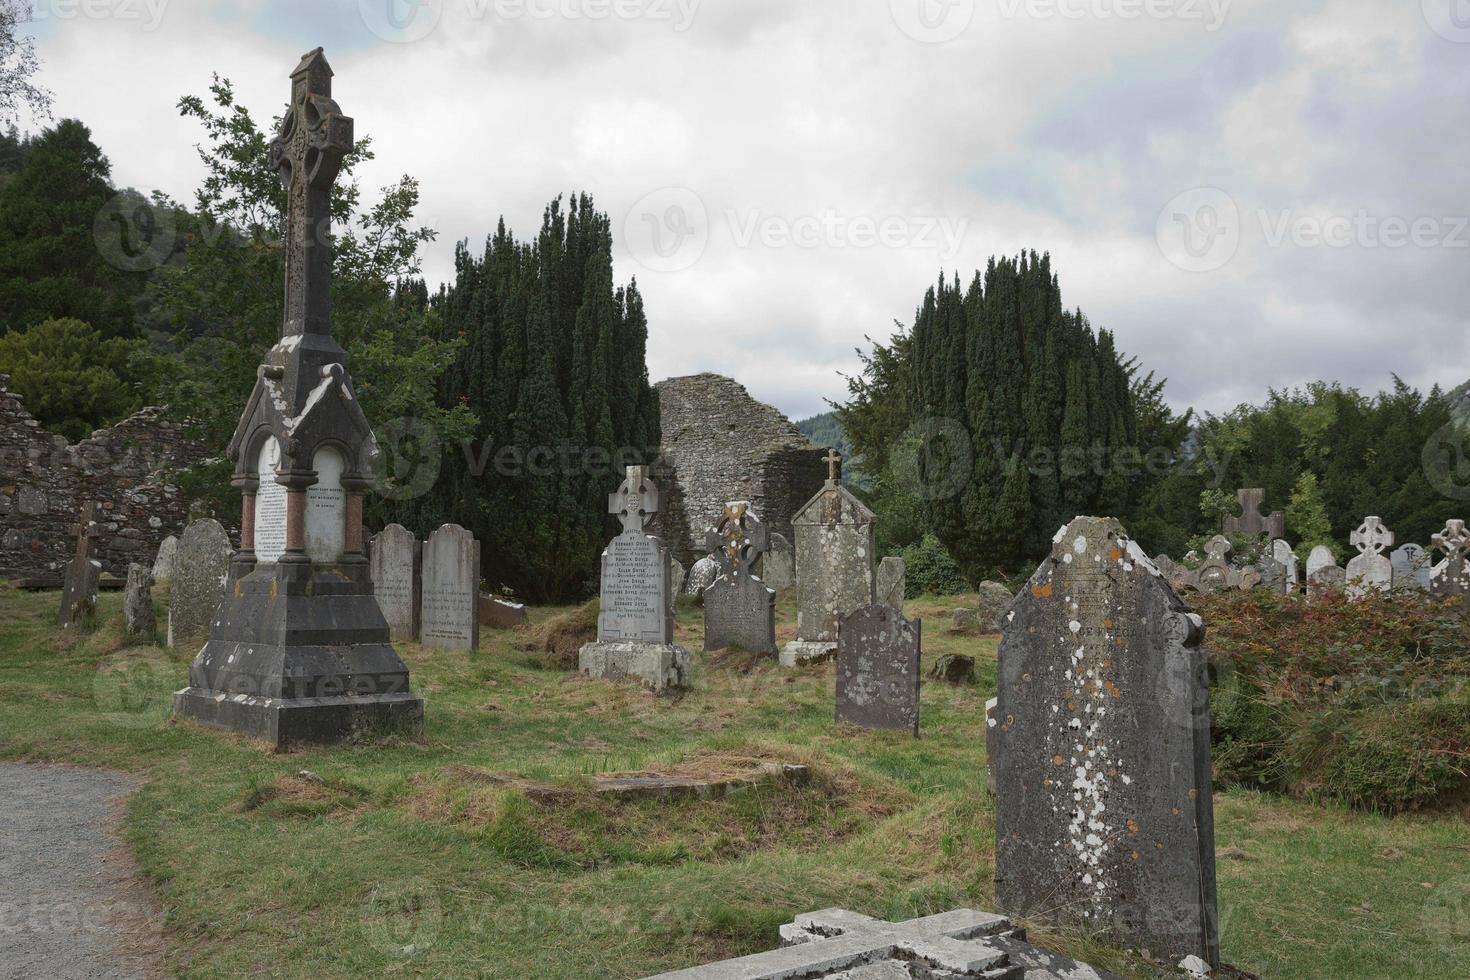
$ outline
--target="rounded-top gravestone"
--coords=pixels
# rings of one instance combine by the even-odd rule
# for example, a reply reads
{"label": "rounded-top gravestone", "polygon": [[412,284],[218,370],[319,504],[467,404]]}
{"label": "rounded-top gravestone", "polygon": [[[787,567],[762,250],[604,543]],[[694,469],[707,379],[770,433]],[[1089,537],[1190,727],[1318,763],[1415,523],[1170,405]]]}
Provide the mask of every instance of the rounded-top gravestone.
{"label": "rounded-top gravestone", "polygon": [[176,550],[175,573],[169,599],[168,645],[180,648],[199,646],[208,640],[210,628],[225,592],[229,574],[231,547],[229,537],[218,521],[208,518],[189,524]]}

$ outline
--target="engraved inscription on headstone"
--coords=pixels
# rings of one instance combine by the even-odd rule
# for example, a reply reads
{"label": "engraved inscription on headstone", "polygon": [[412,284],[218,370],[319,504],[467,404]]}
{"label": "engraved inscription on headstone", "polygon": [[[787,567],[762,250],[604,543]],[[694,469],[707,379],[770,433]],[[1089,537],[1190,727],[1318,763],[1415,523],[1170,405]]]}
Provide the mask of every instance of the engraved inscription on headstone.
{"label": "engraved inscription on headstone", "polygon": [[345,545],[346,498],[341,481],[345,463],[341,453],[333,447],[327,446],[317,450],[312,466],[318,474],[317,481],[306,490],[305,530],[307,554],[313,562],[324,564],[335,563],[341,559]]}
{"label": "engraved inscription on headstone", "polygon": [[1350,543],[1361,552],[1349,562],[1346,568],[1347,589],[1350,597],[1361,597],[1371,590],[1390,591],[1393,579],[1393,565],[1384,552],[1394,544],[1394,533],[1385,527],[1380,517],[1370,516],[1351,534]]}
{"label": "engraved inscription on headstone", "polygon": [[420,566],[420,544],[412,532],[397,524],[390,524],[372,539],[370,565],[375,598],[387,622],[392,640],[418,642],[418,630]]}
{"label": "engraved inscription on headstone", "polygon": [[1433,555],[1417,543],[1407,543],[1394,551],[1390,556],[1394,587],[1428,592],[1432,581]]}
{"label": "engraved inscription on headstone", "polygon": [[287,488],[276,481],[275,477],[280,459],[279,443],[273,436],[266,439],[260,450],[258,461],[259,486],[255,503],[254,548],[257,562],[263,564],[276,562],[285,553],[287,521]]}
{"label": "engraved inscription on headstone", "polygon": [[422,561],[420,624],[422,645],[438,648],[474,651],[478,648],[478,600],[480,544],[469,531],[458,525],[446,524],[432,533],[421,549]]}
{"label": "engraved inscription on headstone", "polygon": [[770,536],[766,526],[744,500],[727,504],[718,524],[706,531],[707,546],[723,573],[703,594],[706,651],[735,648],[755,653],[775,654],[775,592],[752,572],[769,546]]}
{"label": "engraved inscription on headstone", "polygon": [[836,669],[836,720],[868,728],[899,730],[918,735],[921,644],[921,623],[917,620],[910,622],[889,605],[878,603],[858,609],[844,617],[840,625]]}
{"label": "engraved inscription on headstone", "polygon": [[996,902],[1001,912],[1082,926],[1171,963],[1193,955],[1218,968],[1207,660],[1200,646],[1204,627],[1115,520],[1079,517],[1055,536],[1053,549],[1003,618],[996,719]]}

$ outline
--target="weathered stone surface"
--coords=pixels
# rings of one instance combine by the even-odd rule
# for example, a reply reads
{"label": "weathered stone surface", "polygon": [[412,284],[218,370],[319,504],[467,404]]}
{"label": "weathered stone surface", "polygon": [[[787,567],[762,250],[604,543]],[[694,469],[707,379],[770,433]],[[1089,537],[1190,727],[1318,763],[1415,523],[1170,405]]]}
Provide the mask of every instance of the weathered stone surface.
{"label": "weathered stone surface", "polygon": [[1388,591],[1392,589],[1393,573],[1392,561],[1383,553],[1394,544],[1394,534],[1385,527],[1380,517],[1370,516],[1351,534],[1350,543],[1361,552],[1349,562],[1346,568],[1347,588],[1350,597],[1361,597],[1371,590]]}
{"label": "weathered stone surface", "polygon": [[787,665],[825,658],[834,652],[841,620],[849,612],[874,602],[875,515],[839,483],[837,472],[840,457],[833,451],[827,458],[830,470],[826,484],[794,517],[798,607],[797,638],[783,651],[782,662]]}
{"label": "weathered stone surface", "polygon": [[1337,561],[1331,549],[1324,545],[1318,545],[1312,549],[1306,564],[1306,575],[1309,579],[1320,569],[1336,565]]}
{"label": "weathered stone surface", "polygon": [[478,649],[479,631],[478,606],[480,555],[480,544],[469,531],[456,524],[446,524],[434,531],[422,547],[422,575],[420,620],[421,642],[428,647],[474,651]]}
{"label": "weathered stone surface", "polygon": [[670,607],[677,605],[678,597],[682,594],[687,570],[682,565],[670,555],[669,561]]}
{"label": "weathered stone surface", "polygon": [[1025,942],[1024,933],[1003,916],[963,909],[894,924],[842,909],[829,909],[802,915],[780,929],[782,949],[659,975],[648,980],[907,980],[918,977],[953,980],[1117,980],[1116,975],[1094,970],[1087,965],[1045,952]]}
{"label": "weathered stone surface", "polygon": [[704,650],[739,649],[754,653],[775,655],[777,651],[775,633],[775,611],[776,593],[760,580],[747,574],[722,575],[704,594]]}
{"label": "weathered stone surface", "polygon": [[1218,967],[1207,663],[1200,646],[1203,626],[1114,519],[1078,518],[1056,536],[1053,549],[1009,610],[1000,648],[996,738],[996,901],[1001,911],[1097,930],[1170,963],[1193,954]]}
{"label": "weathered stone surface", "polygon": [[686,578],[684,588],[684,594],[699,597],[713,584],[720,574],[719,564],[712,557],[706,557],[701,559],[692,566]]}
{"label": "weathered stone surface", "polygon": [[230,571],[231,545],[223,526],[213,519],[203,519],[188,525],[177,548],[175,577],[170,591],[168,625],[168,646],[187,649],[202,645],[206,642],[225,593]]}
{"label": "weathered stone surface", "polygon": [[1418,544],[1408,543],[1395,550],[1390,556],[1394,588],[1414,589],[1421,591],[1428,591],[1432,583],[1434,561],[1432,555]]}
{"label": "weathered stone surface", "polygon": [[1286,592],[1293,592],[1299,591],[1301,583],[1301,577],[1300,566],[1294,550],[1287,540],[1277,539],[1272,542],[1272,556],[1285,570]]}
{"label": "weathered stone surface", "polygon": [[890,556],[882,559],[878,567],[875,591],[875,601],[895,609],[900,615],[903,613],[906,587],[906,564],[903,558]]}
{"label": "weathered stone surface", "polygon": [[962,607],[954,610],[952,616],[952,630],[957,631],[971,631],[980,629],[980,619],[977,610]]}
{"label": "weathered stone surface", "polygon": [[515,603],[483,593],[478,598],[478,614],[481,628],[502,629],[512,629],[529,624],[529,614],[524,604]]}
{"label": "weathered stone surface", "polygon": [[1182,592],[1192,587],[1192,580],[1193,571],[1186,566],[1175,561],[1167,555],[1161,555],[1154,558],[1154,563],[1164,578],[1176,592]]}
{"label": "weathered stone surface", "polygon": [[175,573],[178,539],[173,535],[168,535],[160,544],[157,551],[152,570],[152,577],[154,584],[164,587],[170,587]]}
{"label": "weathered stone surface", "polygon": [[1238,490],[1237,495],[1242,511],[1241,516],[1228,516],[1223,519],[1222,532],[1226,535],[1240,535],[1257,542],[1285,537],[1285,520],[1283,512],[1274,512],[1268,516],[1262,513],[1265,497],[1265,490],[1260,488]]}
{"label": "weathered stone surface", "polygon": [[90,626],[94,619],[102,564],[94,557],[95,542],[102,531],[98,523],[98,509],[95,503],[89,502],[82,507],[74,535],[75,547],[73,558],[66,568],[56,624],[66,628]]}
{"label": "weathered stone surface", "polygon": [[836,721],[868,728],[907,731],[918,735],[921,644],[921,621],[908,621],[889,605],[876,603],[855,610],[843,617],[839,629],[836,674]]}
{"label": "weathered stone surface", "polygon": [[763,558],[759,575],[769,587],[779,592],[796,586],[795,559],[795,551],[789,539],[782,534],[772,533],[770,537],[770,548]]}
{"label": "weathered stone surface", "polygon": [[1308,590],[1310,595],[1321,595],[1345,590],[1347,583],[1346,571],[1335,564],[1331,564],[1318,569],[1308,577]]}
{"label": "weathered stone surface", "polygon": [[1231,542],[1224,535],[1216,535],[1206,546],[1206,557],[1199,567],[1191,571],[1186,581],[1187,587],[1208,594],[1232,590],[1249,590],[1262,582],[1262,573],[1256,568],[1241,569],[1232,565],[1229,557],[1233,550]]}
{"label": "weathered stone surface", "polygon": [[600,641],[582,646],[578,658],[578,671],[584,675],[608,680],[633,679],[638,681],[647,689],[657,693],[688,687],[690,682],[690,658],[688,652],[680,647],[669,644],[635,642]]}
{"label": "weathered stone surface", "polygon": [[1262,553],[1257,559],[1254,569],[1258,576],[1257,587],[1273,592],[1279,595],[1286,595],[1291,589],[1288,566],[1277,560],[1270,554]]}
{"label": "weathered stone surface", "polygon": [[156,630],[156,619],[152,594],[152,573],[148,566],[136,563],[129,566],[124,602],[125,627],[128,638],[152,641]]}
{"label": "weathered stone surface", "polygon": [[1470,614],[1470,563],[1467,559],[1467,553],[1470,549],[1470,535],[1463,520],[1449,520],[1445,528],[1433,537],[1431,544],[1446,557],[1432,569],[1430,580],[1430,592],[1440,596],[1458,596],[1462,598],[1461,612]]}
{"label": "weathered stone surface", "polygon": [[375,598],[389,626],[391,639],[396,641],[418,642],[419,624],[421,568],[421,544],[411,531],[396,523],[387,526],[372,538],[370,550],[370,570]]}
{"label": "weathered stone surface", "polygon": [[985,633],[995,633],[1000,631],[1002,627],[1001,618],[1008,609],[1014,598],[1014,593],[1002,583],[991,581],[981,582],[977,589],[979,607],[976,611],[979,626]]}
{"label": "weathered stone surface", "polygon": [[928,671],[928,676],[932,679],[952,684],[968,684],[977,682],[974,657],[954,654],[947,654],[940,657]]}
{"label": "weathered stone surface", "polygon": [[791,536],[790,516],[821,487],[827,469],[822,460],[824,450],[813,446],[794,424],[775,409],[752,398],[745,388],[730,378],[712,374],[668,379],[657,384],[661,417],[661,465],[651,474],[665,492],[665,505],[651,530],[665,541],[674,557],[687,565],[705,555],[703,533],[709,515],[719,513],[724,502],[737,498],[749,501],[755,510],[769,518],[771,530]]}

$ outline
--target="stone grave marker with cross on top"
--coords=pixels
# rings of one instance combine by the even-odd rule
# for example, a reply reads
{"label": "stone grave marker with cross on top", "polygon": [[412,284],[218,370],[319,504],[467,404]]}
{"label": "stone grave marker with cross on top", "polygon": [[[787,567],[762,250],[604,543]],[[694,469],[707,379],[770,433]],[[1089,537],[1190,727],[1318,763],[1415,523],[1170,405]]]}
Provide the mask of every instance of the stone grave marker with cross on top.
{"label": "stone grave marker with cross on top", "polygon": [[1239,489],[1237,495],[1242,513],[1238,516],[1228,516],[1223,520],[1222,530],[1224,534],[1245,536],[1255,542],[1285,538],[1285,515],[1278,511],[1267,516],[1262,513],[1265,499],[1265,490],[1261,488]]}
{"label": "stone grave marker with cross on top", "polygon": [[101,563],[93,558],[93,544],[100,533],[97,517],[97,504],[89,500],[81,509],[77,528],[75,553],[65,572],[62,596],[56,623],[65,628],[88,626],[94,615],[101,572]]}
{"label": "stone grave marker with cross on top", "polygon": [[1350,597],[1357,598],[1364,596],[1371,590],[1388,591],[1392,588],[1393,576],[1392,560],[1384,553],[1394,544],[1394,535],[1377,516],[1370,516],[1350,535],[1350,544],[1361,552],[1349,562],[1346,568],[1347,591]]}
{"label": "stone grave marker with cross on top", "polygon": [[1237,568],[1230,563],[1229,556],[1233,550],[1231,542],[1223,535],[1217,535],[1206,544],[1206,558],[1202,565],[1188,575],[1185,584],[1197,591],[1208,594],[1231,590],[1248,590],[1261,582],[1261,573],[1253,568],[1243,569]]}
{"label": "stone grave marker with cross on top", "polygon": [[611,679],[630,677],[640,680],[644,686],[657,692],[688,686],[689,653],[673,644],[673,614],[670,558],[663,540],[644,531],[660,508],[660,494],[646,467],[634,466],[626,469],[626,479],[609,498],[609,512],[617,517],[623,528],[603,552],[597,641],[583,646],[579,654],[579,671],[589,676]]}
{"label": "stone grave marker with cross on top", "polygon": [[735,648],[754,653],[775,655],[776,651],[775,630],[775,593],[752,571],[770,545],[769,530],[745,500],[727,504],[717,525],[706,530],[706,543],[712,557],[720,567],[721,575],[704,593],[705,650]]}
{"label": "stone grave marker with cross on top", "polygon": [[1446,556],[1431,572],[1430,591],[1439,596],[1460,596],[1465,598],[1461,613],[1470,613],[1470,564],[1467,560],[1467,553],[1470,549],[1470,535],[1463,520],[1449,520],[1443,530],[1432,537],[1432,545]]}

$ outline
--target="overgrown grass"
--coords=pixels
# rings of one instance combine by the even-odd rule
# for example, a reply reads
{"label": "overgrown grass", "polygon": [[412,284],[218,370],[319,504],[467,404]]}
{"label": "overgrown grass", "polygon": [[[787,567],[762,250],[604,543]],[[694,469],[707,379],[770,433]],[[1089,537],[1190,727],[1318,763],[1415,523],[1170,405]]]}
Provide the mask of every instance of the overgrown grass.
{"label": "overgrown grass", "polygon": [[[834,729],[831,667],[787,672],[767,663],[717,666],[696,652],[693,691],[671,699],[550,669],[522,648],[527,631],[485,633],[477,656],[401,647],[428,705],[425,737],[276,756],[245,740],[169,721],[169,693],[184,684],[191,652],[130,645],[122,638],[119,596],[103,596],[100,629],[85,637],[63,636],[49,625],[57,596],[0,592],[0,757],[125,768],[148,778],[128,807],[127,836],[169,910],[170,965],[184,976],[293,975],[560,978],[635,977],[775,946],[778,926],[800,912],[837,905],[892,919],[992,904],[993,808],[985,793],[983,701],[995,691],[995,639],[950,635],[941,626],[958,600],[917,600],[909,608],[927,618],[925,661],[959,652],[977,657],[978,686],[924,685],[921,738]],[[1232,789],[1217,800],[1223,944],[1227,960],[1270,977],[1470,977],[1470,934],[1463,912],[1470,889],[1470,826],[1453,816],[1384,818]],[[469,773],[511,774],[574,789],[588,773],[662,768],[725,756],[767,753],[812,765],[816,791],[805,796],[776,786],[717,803],[613,803],[574,792],[562,804],[538,805],[523,792],[500,792]],[[1032,929],[1033,940],[1129,976],[1151,976],[1148,964],[1086,937]],[[679,642],[701,649],[699,609],[679,611]],[[781,640],[795,634],[790,595],[779,603]],[[534,610],[536,624],[568,610]]]}

